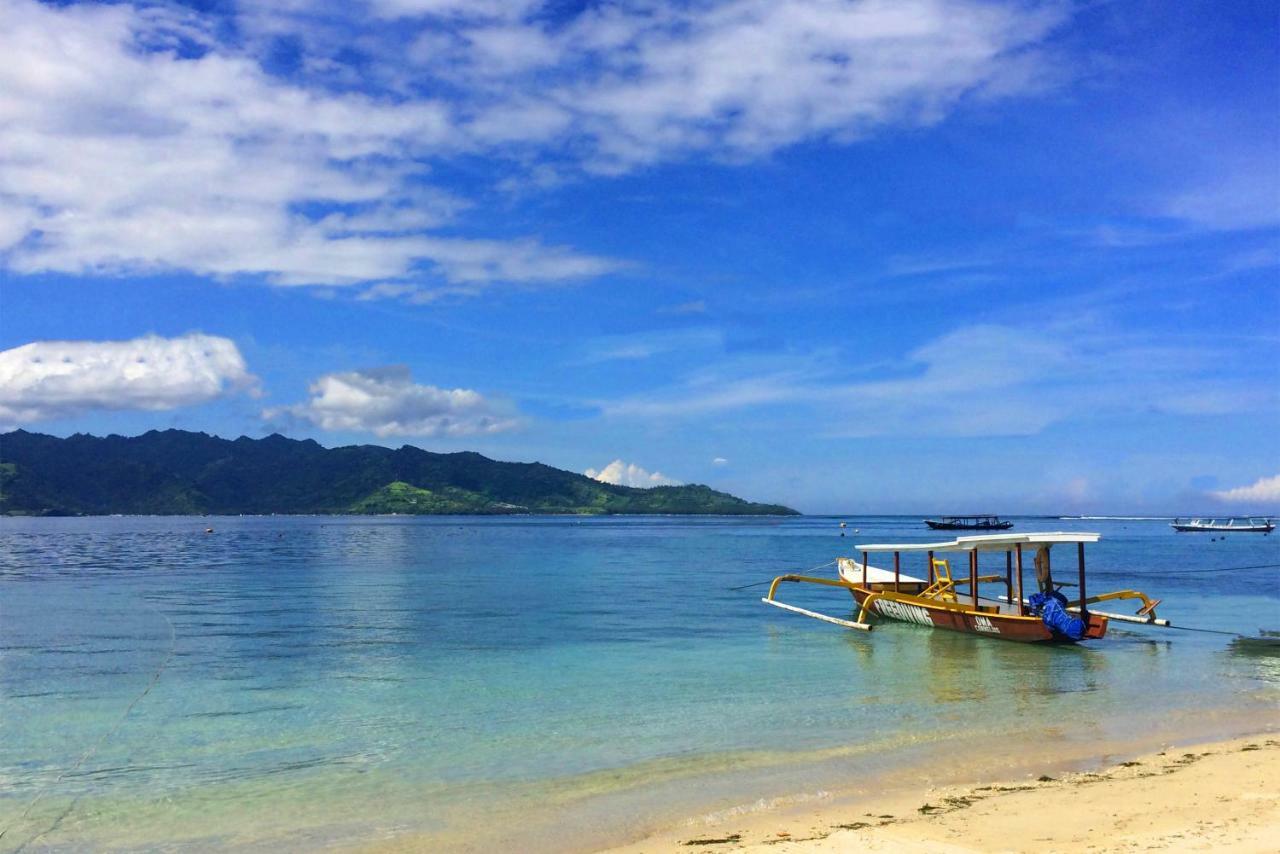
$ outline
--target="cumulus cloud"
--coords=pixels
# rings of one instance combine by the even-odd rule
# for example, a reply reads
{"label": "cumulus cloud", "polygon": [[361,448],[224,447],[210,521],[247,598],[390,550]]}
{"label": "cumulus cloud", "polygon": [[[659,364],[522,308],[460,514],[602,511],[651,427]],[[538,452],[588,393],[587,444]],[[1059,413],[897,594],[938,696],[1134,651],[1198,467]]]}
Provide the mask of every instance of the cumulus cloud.
{"label": "cumulus cloud", "polygon": [[255,391],[256,383],[235,343],[227,338],[194,333],[174,338],[148,336],[126,341],[38,341],[0,352],[0,423],[17,424],[74,416],[89,410],[165,410],[202,403],[239,391]]}
{"label": "cumulus cloud", "polygon": [[1209,494],[1219,500],[1229,502],[1280,502],[1280,474],[1273,476],[1260,478],[1252,484],[1225,490],[1214,491]]}
{"label": "cumulus cloud", "polygon": [[[486,157],[496,186],[547,187],[574,175],[620,172],[692,156],[744,161],[808,139],[851,141],[887,126],[938,122],[967,99],[1001,97],[1036,86],[1043,68],[1036,48],[1062,19],[1058,6],[969,0],[824,0],[601,4],[567,15],[534,1],[380,0],[319,11],[306,1],[245,2],[201,12],[178,4],[129,3],[50,5],[27,0],[0,0],[0,152],[0,262],[12,271],[92,274],[177,269],[217,278],[250,277],[281,286],[414,283],[413,300],[429,301],[433,284],[473,292],[492,282],[546,283],[595,277],[616,268],[617,262],[531,237],[492,239],[476,233],[460,215],[475,203],[446,191],[437,166]],[[274,58],[282,41],[297,46],[296,69],[281,73]]]}
{"label": "cumulus cloud", "polygon": [[601,469],[588,468],[584,473],[587,477],[609,484],[643,488],[667,485],[678,485],[681,483],[656,471],[650,472],[638,465],[625,463],[622,459],[616,459]]}
{"label": "cumulus cloud", "polygon": [[381,368],[327,374],[314,381],[309,388],[310,398],[303,403],[264,410],[263,416],[269,420],[297,419],[330,431],[368,432],[378,436],[458,437],[499,433],[517,428],[521,422],[511,408],[468,389],[448,389],[414,383],[408,367],[389,366]]}

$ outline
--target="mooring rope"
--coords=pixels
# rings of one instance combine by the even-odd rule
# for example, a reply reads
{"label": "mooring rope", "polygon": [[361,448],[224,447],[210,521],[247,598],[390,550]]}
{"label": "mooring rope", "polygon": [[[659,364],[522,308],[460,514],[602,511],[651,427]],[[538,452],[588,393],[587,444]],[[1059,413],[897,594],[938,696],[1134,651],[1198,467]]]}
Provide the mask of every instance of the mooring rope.
{"label": "mooring rope", "polygon": [[1169,570],[1162,571],[1162,574],[1184,574],[1239,571],[1257,569],[1273,568],[1280,567],[1280,564],[1265,564],[1259,565],[1197,569]]}
{"label": "mooring rope", "polygon": [[1234,637],[1247,637],[1241,632],[1228,631],[1169,624],[1160,627],[1162,628],[1186,631],[1208,633],[1227,635]]}
{"label": "mooring rope", "polygon": [[[125,720],[142,699],[146,697],[155,686],[174,655],[176,648],[176,630],[173,623],[165,613],[147,601],[147,606],[153,609],[165,620],[170,632],[170,648],[148,683],[139,694],[135,696],[111,728],[92,745],[82,753],[75,763],[60,773],[55,780],[41,788],[18,817],[0,832],[1,840],[16,823],[25,821],[38,803],[49,790],[58,785],[68,776],[76,771],[98,751],[120,728]],[[56,829],[72,812],[82,796],[78,793],[49,826],[13,849],[15,854],[19,853]]]}
{"label": "mooring rope", "polygon": [[[772,578],[768,580],[734,587],[726,588],[730,591],[736,591],[761,586],[772,583]],[[836,564],[839,560],[837,559],[800,571],[803,573],[811,573],[817,570],[825,568]]]}

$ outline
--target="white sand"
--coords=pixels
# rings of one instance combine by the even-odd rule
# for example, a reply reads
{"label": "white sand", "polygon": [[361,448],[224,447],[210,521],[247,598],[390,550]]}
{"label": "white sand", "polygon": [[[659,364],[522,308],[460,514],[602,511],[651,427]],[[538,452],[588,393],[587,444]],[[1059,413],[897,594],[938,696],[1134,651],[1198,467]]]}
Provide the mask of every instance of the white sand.
{"label": "white sand", "polygon": [[613,850],[614,854],[649,852],[710,852],[747,851],[774,854],[809,852],[974,852],[1129,851],[1134,850],[1280,852],[1280,739],[1260,736],[1153,754],[1100,771],[1063,774],[1051,779],[1027,778],[865,797],[852,802],[727,818],[715,826],[677,829]]}

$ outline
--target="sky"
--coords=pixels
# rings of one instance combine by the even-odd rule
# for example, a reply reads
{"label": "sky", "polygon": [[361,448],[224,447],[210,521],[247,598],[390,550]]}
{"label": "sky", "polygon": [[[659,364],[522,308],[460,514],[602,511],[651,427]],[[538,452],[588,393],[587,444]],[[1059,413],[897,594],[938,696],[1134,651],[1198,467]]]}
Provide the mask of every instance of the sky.
{"label": "sky", "polygon": [[999,0],[692,0],[683,3],[430,0],[58,3],[0,0],[0,337],[0,426],[60,435],[182,428],[225,436],[283,434],[332,446],[375,442],[538,462],[633,486],[694,482],[813,513],[1181,513],[1280,512],[1280,6],[1272,2],[1003,2]]}

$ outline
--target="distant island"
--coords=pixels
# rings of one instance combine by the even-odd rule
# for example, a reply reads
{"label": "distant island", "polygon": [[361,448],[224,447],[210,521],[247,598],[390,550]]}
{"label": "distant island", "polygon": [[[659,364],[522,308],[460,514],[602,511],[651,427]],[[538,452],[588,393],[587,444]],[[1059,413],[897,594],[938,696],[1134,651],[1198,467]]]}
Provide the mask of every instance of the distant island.
{"label": "distant island", "polygon": [[137,437],[76,435],[62,438],[19,430],[0,435],[0,515],[210,514],[223,515],[256,514],[562,514],[799,515],[789,507],[749,502],[703,485],[660,486],[642,489],[610,484],[539,463],[500,462],[472,452],[434,453],[407,445],[397,449],[368,445],[326,448],[312,440],[293,440],[279,435],[229,440],[203,433],[177,430],[151,431]]}

